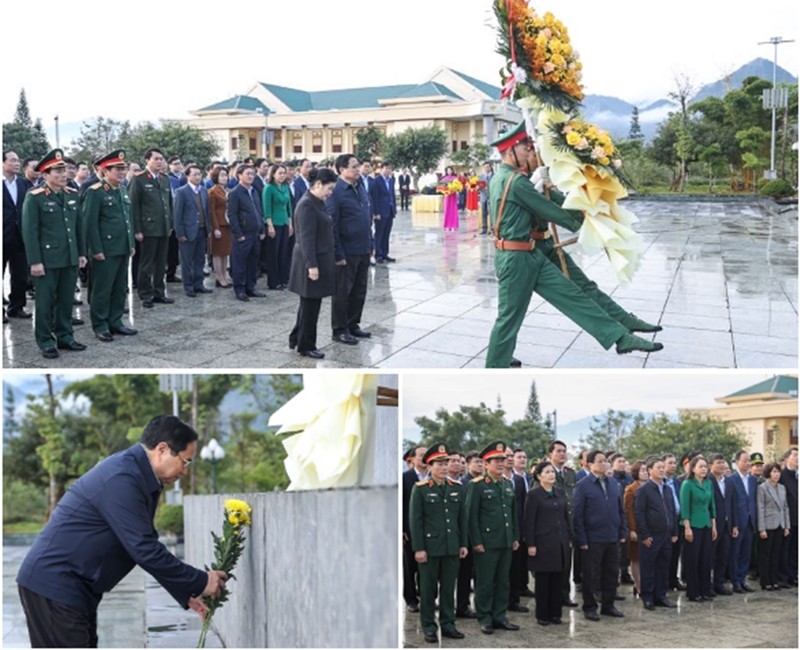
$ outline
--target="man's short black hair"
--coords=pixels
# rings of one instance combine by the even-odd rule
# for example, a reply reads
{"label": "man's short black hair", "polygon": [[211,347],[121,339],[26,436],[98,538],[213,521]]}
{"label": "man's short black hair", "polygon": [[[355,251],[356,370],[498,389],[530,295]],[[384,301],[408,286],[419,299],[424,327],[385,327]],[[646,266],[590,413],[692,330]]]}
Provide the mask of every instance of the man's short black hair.
{"label": "man's short black hair", "polygon": [[144,160],[147,161],[151,158],[154,153],[158,153],[159,154],[163,157],[163,153],[160,149],[156,148],[147,149],[144,155]]}
{"label": "man's short black hair", "polygon": [[349,161],[354,158],[356,158],[354,154],[350,153],[346,153],[338,156],[335,161],[335,169],[338,175],[342,169],[346,169],[349,165]]}
{"label": "man's short black hair", "polygon": [[165,442],[174,453],[178,453],[184,451],[190,443],[198,440],[198,435],[195,430],[176,416],[155,416],[147,425],[142,433],[140,441],[146,448],[152,450],[161,442]]}
{"label": "man's short black hair", "polygon": [[28,157],[30,158],[25,158],[22,163],[22,170],[26,169],[31,162],[38,162],[39,159],[34,157]]}
{"label": "man's short black hair", "polygon": [[177,161],[181,161],[181,156],[173,155],[174,156],[170,156],[168,160],[168,164],[172,164],[172,163]]}
{"label": "man's short black hair", "polygon": [[563,441],[559,440],[555,440],[550,443],[550,444],[548,448],[548,453],[552,453],[554,450],[556,445],[560,445],[564,447],[566,450],[567,446]]}
{"label": "man's short black hair", "polygon": [[723,454],[719,453],[712,453],[709,458],[709,462],[712,463],[718,460],[726,460]]}
{"label": "man's short black hair", "polygon": [[596,456],[601,454],[605,456],[607,455],[603,452],[603,451],[595,449],[595,450],[590,451],[587,456],[587,463],[592,464],[596,461],[595,460]]}

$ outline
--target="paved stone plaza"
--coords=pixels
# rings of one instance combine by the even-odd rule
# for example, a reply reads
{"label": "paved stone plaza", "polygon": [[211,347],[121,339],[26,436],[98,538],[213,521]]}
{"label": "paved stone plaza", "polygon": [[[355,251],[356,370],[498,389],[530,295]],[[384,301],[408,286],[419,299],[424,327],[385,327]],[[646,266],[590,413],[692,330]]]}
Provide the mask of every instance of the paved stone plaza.
{"label": "paved stone plaza", "polygon": [[[615,647],[622,648],[798,648],[798,590],[794,588],[773,593],[760,591],[756,582],[750,582],[757,592],[729,597],[719,596],[710,603],[689,603],[684,592],[669,591],[668,597],[678,605],[677,609],[658,608],[652,612],[644,609],[639,598],[633,600],[630,587],[622,587],[619,593],[626,595],[626,600],[615,604],[625,617],[621,619],[602,616],[599,622],[586,621],[580,607],[563,609],[563,625],[539,626],[535,619],[535,600],[524,598],[521,603],[530,608],[530,613],[508,612],[508,620],[521,626],[519,631],[496,630],[492,636],[482,634],[476,619],[456,619],[457,628],[466,635],[463,640],[440,639],[442,648],[528,648],[532,647],[575,648]],[[437,647],[426,642],[419,626],[419,614],[405,612],[403,625],[404,647]],[[572,595],[580,604],[581,597]]]}
{"label": "paved stone plaza", "polygon": [[[323,301],[317,344],[327,357],[318,363],[288,350],[288,334],[294,323],[298,297],[288,292],[271,291],[267,297],[240,304],[228,289],[189,299],[178,284],[167,285],[177,303],[144,310],[138,298],[131,298],[131,324],[139,329],[139,335],[104,344],[93,337],[86,305],[76,310],[88,323],[76,329],[76,339],[90,346],[85,352],[63,352],[58,360],[44,360],[33,342],[32,322],[14,319],[4,327],[3,364],[5,368],[157,368],[161,367],[256,368],[355,367],[402,368],[483,368],[497,305],[492,239],[478,234],[477,216],[462,214],[460,231],[445,233],[441,227],[442,214],[401,212],[395,222],[391,253],[399,262],[372,268],[362,326],[374,336],[352,347],[330,341],[330,299]],[[635,353],[622,356],[606,350],[535,294],[520,334],[515,354],[527,368],[795,368],[797,364],[797,208],[782,211],[758,202],[652,202],[632,199],[626,205],[638,215],[646,249],[644,262],[630,287],[617,287],[602,254],[588,258],[573,254],[590,277],[623,306],[646,320],[659,322],[665,329],[653,337],[666,348],[654,354]]]}

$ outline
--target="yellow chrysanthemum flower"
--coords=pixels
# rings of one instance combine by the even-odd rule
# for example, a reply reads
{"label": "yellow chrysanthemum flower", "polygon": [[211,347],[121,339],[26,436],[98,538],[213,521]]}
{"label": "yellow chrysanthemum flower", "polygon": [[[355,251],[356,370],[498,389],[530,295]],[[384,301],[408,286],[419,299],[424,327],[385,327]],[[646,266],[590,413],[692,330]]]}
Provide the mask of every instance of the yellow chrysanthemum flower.
{"label": "yellow chrysanthemum flower", "polygon": [[566,136],[566,140],[569,145],[574,147],[582,139],[578,132],[574,131],[570,131]]}
{"label": "yellow chrysanthemum flower", "polygon": [[250,506],[245,501],[236,499],[227,499],[224,503],[225,510],[227,514],[228,521],[234,526],[249,526],[251,522],[250,514],[252,510]]}

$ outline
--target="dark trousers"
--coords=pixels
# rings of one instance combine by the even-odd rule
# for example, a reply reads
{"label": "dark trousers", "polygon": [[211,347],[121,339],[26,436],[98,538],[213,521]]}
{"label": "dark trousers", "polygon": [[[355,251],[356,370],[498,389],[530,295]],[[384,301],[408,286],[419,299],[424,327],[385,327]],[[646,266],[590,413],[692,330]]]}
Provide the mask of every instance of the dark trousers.
{"label": "dark trousers", "polygon": [[168,237],[166,260],[166,274],[170,277],[174,276],[179,264],[179,243],[175,233],[173,230]]}
{"label": "dark trousers", "polygon": [[409,204],[410,190],[408,189],[400,188],[399,193],[400,191],[400,210],[409,210]]}
{"label": "dark trousers", "polygon": [[46,598],[18,584],[19,595],[26,618],[31,647],[38,648],[71,647],[98,647],[96,612],[88,613]]}
{"label": "dark trousers", "polygon": [[8,268],[10,276],[9,310],[16,310],[24,308],[26,304],[26,289],[28,278],[28,266],[23,243],[20,236],[9,237],[3,241],[3,273]]}
{"label": "dark trousers", "polygon": [[334,334],[339,334],[359,326],[367,293],[367,289],[370,254],[359,255],[346,256],[346,266],[337,266],[335,276],[335,291],[332,301],[332,329]]}
{"label": "dark trousers", "polygon": [[626,543],[620,545],[620,575],[628,574],[629,572],[630,562],[628,550],[628,544]]}
{"label": "dark trousers", "polygon": [[566,602],[570,600],[570,593],[571,587],[570,580],[570,576],[572,560],[572,553],[570,550],[564,557],[565,565],[561,573],[561,592],[562,602]]}
{"label": "dark trousers", "polygon": [[141,255],[141,243],[135,239],[134,246],[135,251],[131,258],[131,275],[134,289],[138,289],[138,278]]}
{"label": "dark trousers", "polygon": [[614,607],[614,598],[618,584],[619,562],[619,542],[602,543],[590,542],[587,550],[583,551],[582,565],[583,577],[582,585],[583,605],[583,611],[597,611],[596,591],[601,593],[601,605],[603,609]]}
{"label": "dark trousers", "polygon": [[519,603],[522,593],[528,585],[527,554],[527,547],[521,544],[516,551],[512,551],[512,556],[510,569],[509,582],[510,587],[509,592],[509,605]]}
{"label": "dark trousers", "polygon": [[90,295],[90,313],[93,331],[98,334],[121,328],[127,294],[128,266],[129,255],[108,256],[102,261],[92,259],[90,263],[92,268]]}
{"label": "dark trousers", "polygon": [[788,583],[792,581],[796,581],[798,577],[798,545],[797,524],[793,523],[790,529],[790,535],[784,539],[781,548],[781,558],[780,573],[781,581]]}
{"label": "dark trousers", "polygon": [[779,568],[780,564],[781,548],[784,542],[783,529],[778,528],[767,531],[767,539],[758,538],[758,556],[760,583],[762,587],[773,585],[777,585],[780,581]]}
{"label": "dark trousers", "polygon": [[668,534],[654,535],[652,543],[649,548],[639,541],[640,576],[641,596],[642,601],[651,603],[666,600],[669,578],[670,561],[672,550],[671,536]]}
{"label": "dark trousers", "polygon": [[684,564],[687,584],[686,592],[687,598],[694,598],[711,595],[712,591],[711,584],[711,559],[712,555],[711,534],[711,527],[698,528],[692,527],[693,541],[684,540],[683,547],[683,555],[682,559]]}
{"label": "dark trousers", "polygon": [[715,589],[721,589],[724,587],[725,577],[728,567],[732,539],[730,531],[726,530],[725,532],[718,532],[718,537],[712,544],[712,550],[713,558],[712,562],[713,572],[713,577],[712,584]]}
{"label": "dark trousers", "polygon": [[375,254],[376,260],[386,259],[389,254],[389,243],[390,235],[394,219],[394,217],[383,217],[375,223]]}
{"label": "dark trousers", "polygon": [[37,344],[41,350],[53,347],[58,343],[66,344],[74,341],[73,335],[72,316],[75,286],[77,275],[77,266],[58,268],[45,268],[45,275],[33,278],[35,289],[35,303],[34,332]]}
{"label": "dark trousers", "polygon": [[730,569],[731,581],[734,586],[743,586],[746,582],[747,575],[749,569],[753,539],[753,530],[748,524],[739,527],[739,536],[731,541]]}
{"label": "dark trousers", "polygon": [[456,613],[463,613],[467,611],[469,607],[470,601],[471,584],[474,566],[473,559],[473,554],[471,551],[467,557],[460,560],[459,572],[457,582],[456,609]]}
{"label": "dark trousers", "polygon": [[151,237],[145,236],[140,245],[141,257],[139,261],[139,269],[137,287],[140,299],[144,301],[151,300],[155,297],[165,298],[165,270],[167,261],[168,237]]}
{"label": "dark trousers", "polygon": [[275,226],[275,237],[271,239],[268,235],[264,241],[267,252],[266,256],[267,270],[267,280],[269,289],[275,289],[280,285],[288,285],[290,265],[288,224],[287,226]]}
{"label": "dark trousers", "polygon": [[679,582],[679,578],[678,569],[684,535],[684,530],[683,526],[680,522],[678,525],[678,538],[676,542],[672,543],[671,555],[669,569],[669,588],[672,589],[676,588]]}
{"label": "dark trousers", "polygon": [[410,542],[403,544],[403,595],[405,603],[409,606],[415,606],[419,603],[416,579],[418,572],[418,567]]}
{"label": "dark trousers", "polygon": [[487,232],[491,228],[488,195],[486,199],[481,200],[480,204],[481,206],[481,232]]}
{"label": "dark trousers", "polygon": [[476,576],[475,597],[475,607],[478,621],[482,625],[505,621],[509,595],[509,577],[512,554],[511,548],[486,550],[482,553],[476,553],[474,560]]}
{"label": "dark trousers", "polygon": [[437,629],[435,617],[435,603],[438,594],[439,600],[439,624],[442,630],[451,630],[455,628],[454,588],[458,570],[459,556],[429,557],[426,562],[418,564],[420,587],[420,621],[423,633],[436,633]]}
{"label": "dark trousers", "polygon": [[573,580],[576,584],[580,584],[582,581],[582,555],[581,551],[573,539]]}
{"label": "dark trousers", "polygon": [[296,346],[299,352],[306,352],[317,349],[316,343],[317,333],[317,325],[322,299],[320,298],[308,298],[300,297],[296,321],[296,323],[289,337],[290,346]]}
{"label": "dark trousers", "polygon": [[535,572],[535,597],[536,603],[535,607],[536,617],[539,620],[551,620],[555,618],[561,618],[562,614],[562,584],[563,580],[562,571],[557,572]]}
{"label": "dark trousers", "polygon": [[188,241],[179,242],[179,248],[181,267],[181,276],[183,287],[186,292],[191,292],[203,289],[204,273],[203,274],[207,242],[207,232],[204,228],[198,230],[198,234],[193,241]]}
{"label": "dark trousers", "polygon": [[232,276],[235,294],[239,296],[254,292],[258,273],[258,264],[260,245],[260,240],[258,234],[247,234],[242,242],[234,237],[231,258]]}

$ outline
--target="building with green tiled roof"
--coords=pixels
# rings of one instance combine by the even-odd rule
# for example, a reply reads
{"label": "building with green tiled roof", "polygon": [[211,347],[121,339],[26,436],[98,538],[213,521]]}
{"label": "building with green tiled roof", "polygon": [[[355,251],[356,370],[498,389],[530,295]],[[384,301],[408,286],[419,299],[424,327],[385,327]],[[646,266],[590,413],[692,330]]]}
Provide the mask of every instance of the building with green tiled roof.
{"label": "building with green tiled roof", "polygon": [[[449,136],[451,152],[466,148],[478,136],[490,141],[504,128],[519,121],[521,115],[516,107],[500,100],[500,88],[449,68],[441,67],[428,78],[418,83],[313,91],[260,82],[253,84],[245,93],[217,101],[192,111],[191,125],[211,134],[219,143],[226,158],[231,159],[247,156],[265,156],[271,159],[309,158],[316,161],[354,150],[360,129],[373,125],[389,136],[411,128],[433,125],[441,127]],[[442,167],[450,162],[446,156],[441,162]]]}

